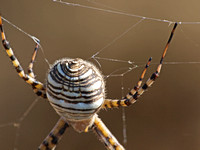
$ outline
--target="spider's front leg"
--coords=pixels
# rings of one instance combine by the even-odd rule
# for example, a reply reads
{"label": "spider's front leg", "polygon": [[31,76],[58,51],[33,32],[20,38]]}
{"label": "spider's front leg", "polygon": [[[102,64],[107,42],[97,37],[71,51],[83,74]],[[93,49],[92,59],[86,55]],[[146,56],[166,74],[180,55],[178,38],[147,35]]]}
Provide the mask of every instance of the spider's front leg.
{"label": "spider's front leg", "polygon": [[[163,53],[159,64],[155,73],[152,74],[152,75],[142,87],[138,86],[140,87],[137,86],[128,93],[124,99],[119,100],[105,99],[103,106],[103,108],[110,108],[123,106],[124,107],[128,106],[136,102],[139,97],[143,94],[145,90],[153,84],[158,76],[159,76],[161,69],[164,57],[165,57],[166,53],[172,38],[175,30],[177,26],[177,23],[175,23],[170,35],[169,39],[166,45]],[[140,79],[143,79],[144,72],[142,75]],[[141,83],[141,80],[140,81],[137,83]],[[145,70],[147,68],[146,66]]]}
{"label": "spider's front leg", "polygon": [[124,148],[117,140],[112,134],[109,130],[97,115],[96,116],[94,121],[94,125],[93,123],[92,128],[94,132],[98,136],[99,140],[105,144],[105,147],[109,150],[125,150]]}
{"label": "spider's front leg", "polygon": [[[35,79],[36,76],[35,75],[33,71],[33,67],[37,53],[38,52],[39,44],[40,41],[37,41],[36,45],[34,49],[34,50],[30,63],[28,67],[28,76],[29,76]],[[37,95],[42,97],[46,99],[47,97],[46,93],[46,89],[43,85],[43,89],[41,90],[38,89],[33,86],[32,85],[33,89],[33,90]]]}
{"label": "spider's front leg", "polygon": [[[7,54],[12,62],[12,63],[16,70],[19,76],[24,80],[30,85],[33,87],[34,91],[37,95],[42,97],[45,98],[46,98],[45,89],[44,84],[39,81],[38,81],[31,75],[35,75],[30,73],[29,74],[25,74],[24,70],[20,64],[20,63],[17,58],[16,58],[12,49],[10,46],[9,42],[6,39],[5,33],[4,33],[2,21],[2,17],[0,15],[0,28],[2,40],[2,42]],[[32,59],[34,63],[35,56],[33,56],[37,54],[36,53],[35,51],[32,58]],[[32,66],[30,65],[29,69],[32,68],[33,64]],[[37,45],[36,48],[37,50]]]}
{"label": "spider's front leg", "polygon": [[51,131],[49,135],[47,136],[43,142],[38,148],[38,150],[53,150],[55,149],[58,142],[62,137],[66,129],[67,128],[69,127],[68,123],[66,123],[64,119],[61,117],[58,121],[57,123]]}
{"label": "spider's front leg", "polygon": [[34,50],[30,63],[28,67],[28,75],[33,78],[35,78],[35,75],[33,71],[33,67],[36,57],[39,46],[39,42],[41,41],[37,41],[36,45],[34,49]]}

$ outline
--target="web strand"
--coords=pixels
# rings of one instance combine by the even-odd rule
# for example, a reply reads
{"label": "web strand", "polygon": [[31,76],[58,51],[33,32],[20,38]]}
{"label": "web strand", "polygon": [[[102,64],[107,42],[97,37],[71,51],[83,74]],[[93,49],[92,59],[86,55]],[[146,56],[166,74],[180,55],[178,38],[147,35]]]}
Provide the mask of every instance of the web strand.
{"label": "web strand", "polygon": [[102,7],[110,9],[117,11],[121,11],[117,9],[106,5],[102,4],[101,3],[90,0],[85,0],[88,2],[99,6]]}
{"label": "web strand", "polygon": [[16,129],[14,144],[14,150],[18,150],[19,141],[20,133],[21,125],[24,120],[28,115],[37,103],[39,99],[40,98],[36,98],[29,106],[21,116],[18,120],[17,118],[17,121],[3,124],[0,124],[0,128],[11,127],[17,128]]}
{"label": "web strand", "polygon": [[134,24],[129,28],[127,29],[121,34],[115,38],[109,43],[106,45],[92,56],[90,57],[93,58],[94,58],[101,52],[105,49],[112,45],[114,43],[121,38],[126,34],[133,28],[135,27],[145,19],[140,19],[139,21]]}
{"label": "web strand", "polygon": [[79,4],[75,3],[71,3],[60,0],[53,0],[53,2],[55,2],[63,4],[70,6],[79,7],[90,9],[101,11],[105,12],[110,13],[121,15],[132,17],[134,17],[142,19],[152,20],[162,22],[173,23],[173,21],[164,20],[160,19],[152,18],[138,15],[126,13],[121,11],[122,12],[118,11],[112,10],[100,8],[89,6]]}
{"label": "web strand", "polygon": [[60,3],[66,5],[76,7],[80,7],[84,8],[91,9],[99,11],[101,11],[114,14],[122,15],[132,17],[143,19],[155,21],[159,22],[163,22],[171,24],[177,22],[179,24],[187,24],[185,25],[194,24],[200,24],[200,21],[195,22],[191,22],[177,21],[173,21],[164,19],[160,19],[151,17],[144,16],[133,14],[128,13],[121,11],[112,10],[106,9],[95,7],[84,5],[76,3],[72,3],[60,0],[51,0],[54,2]]}
{"label": "web strand", "polygon": [[39,45],[39,42],[40,40],[34,36],[31,35],[20,28],[6,19],[3,17],[2,18],[3,20],[15,28],[29,37],[36,43]]}
{"label": "web strand", "polygon": [[[123,144],[126,145],[127,143],[127,131],[126,116],[125,107],[122,107],[122,121],[123,125],[122,123],[123,131],[122,129],[123,133]],[[121,78],[121,89],[122,93],[121,91],[122,97],[121,96],[122,100],[125,94],[124,91],[124,84],[123,75]]]}
{"label": "web strand", "polygon": [[50,68],[50,63],[49,62],[46,58],[44,51],[40,43],[40,40],[36,37],[26,32],[14,24],[9,21],[3,17],[2,18],[3,20],[18,30],[29,37],[37,44],[38,44],[41,49],[44,59]]}
{"label": "web strand", "polygon": [[[113,70],[107,75],[105,75],[105,79],[112,77],[117,77],[121,78],[121,86],[122,98],[124,95],[124,76],[132,71],[137,68],[145,66],[145,62],[136,62],[128,60],[117,59],[102,57],[97,56],[103,51],[107,49],[117,41],[121,39],[121,38],[135,27],[145,20],[148,20],[160,22],[167,23],[170,25],[175,22],[178,22],[178,24],[185,25],[199,25],[200,23],[200,22],[185,22],[165,20],[161,19],[143,16],[127,13],[122,11],[105,5],[100,3],[91,1],[92,0],[86,0],[89,2],[104,8],[101,8],[95,7],[79,4],[66,2],[61,0],[53,0],[53,2],[55,2],[69,6],[75,7],[79,7],[83,8],[90,9],[97,11],[100,11],[113,14],[120,15],[137,18],[140,20],[135,23],[128,28],[122,33],[116,37],[107,44],[93,55],[90,58],[94,59],[101,67],[101,63],[98,60],[109,61],[113,63],[122,63],[127,64],[128,67],[119,68],[113,71]],[[27,109],[16,122],[12,122],[0,124],[0,128],[2,129],[6,127],[12,127],[16,128],[16,131],[14,143],[14,150],[18,149],[20,133],[21,125],[38,101],[38,99],[37,99],[32,102]],[[6,19],[2,17],[3,20],[33,40],[34,42],[39,44],[45,61],[50,67],[50,64],[44,54],[44,51],[42,47],[39,43],[40,40],[34,36],[26,32],[17,26]],[[126,146],[127,142],[127,128],[126,121],[125,110],[123,107],[122,111],[123,131],[123,142]],[[186,62],[165,62],[162,64],[169,65],[175,65],[192,64],[190,65],[196,64],[200,64],[200,62],[196,61],[188,61]],[[181,30],[183,34],[184,34],[185,38],[191,42],[196,46],[199,48],[199,44],[193,40],[184,33],[182,29]],[[152,65],[156,65],[159,63],[152,63]]]}

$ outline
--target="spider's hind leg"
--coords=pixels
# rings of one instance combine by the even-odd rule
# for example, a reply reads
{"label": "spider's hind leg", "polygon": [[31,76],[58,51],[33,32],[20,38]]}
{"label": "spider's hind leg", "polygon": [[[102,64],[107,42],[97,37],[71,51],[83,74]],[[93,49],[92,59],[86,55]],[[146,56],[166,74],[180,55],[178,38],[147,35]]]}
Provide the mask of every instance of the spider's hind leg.
{"label": "spider's hind leg", "polygon": [[[26,74],[24,71],[24,70],[20,64],[20,63],[14,54],[14,53],[8,41],[7,39],[6,41],[6,36],[4,31],[3,29],[2,18],[0,15],[0,30],[2,39],[2,43],[6,51],[6,52],[10,59],[18,74],[24,81],[33,87],[35,93],[39,96],[44,97],[42,98],[47,98],[46,95],[45,87],[44,87],[43,83],[42,83],[34,78],[32,74]],[[33,60],[35,59],[34,57]]]}
{"label": "spider's hind leg", "polygon": [[61,117],[58,121],[54,127],[51,131],[49,135],[45,138],[43,142],[38,148],[38,150],[54,150],[58,142],[62,137],[66,129],[67,128],[69,127],[68,123],[66,123],[64,119]]}
{"label": "spider's hind leg", "polygon": [[94,132],[98,137],[100,141],[104,143],[105,147],[109,150],[125,150],[124,148],[117,140],[112,134],[109,130],[101,120],[100,117],[99,119],[97,115],[94,122],[94,125],[93,123],[92,128]]}

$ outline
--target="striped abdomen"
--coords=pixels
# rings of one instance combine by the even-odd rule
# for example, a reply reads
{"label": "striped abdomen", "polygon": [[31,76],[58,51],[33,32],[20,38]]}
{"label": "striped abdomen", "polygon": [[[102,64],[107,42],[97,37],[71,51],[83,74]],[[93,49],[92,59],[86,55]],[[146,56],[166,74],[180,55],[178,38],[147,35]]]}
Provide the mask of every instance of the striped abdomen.
{"label": "striped abdomen", "polygon": [[58,61],[53,65],[49,71],[47,79],[47,96],[51,104],[59,115],[60,115],[71,121],[81,120],[91,118],[101,107],[103,103],[105,94],[105,87],[104,83],[103,78],[98,69],[92,64],[88,62],[81,59],[70,59],[66,58]]}

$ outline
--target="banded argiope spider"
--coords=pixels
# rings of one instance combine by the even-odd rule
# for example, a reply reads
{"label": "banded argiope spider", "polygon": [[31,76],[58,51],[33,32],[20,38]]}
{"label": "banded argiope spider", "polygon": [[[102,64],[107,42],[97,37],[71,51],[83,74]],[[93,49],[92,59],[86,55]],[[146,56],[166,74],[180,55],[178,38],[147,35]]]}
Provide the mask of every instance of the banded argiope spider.
{"label": "banded argiope spider", "polygon": [[55,149],[58,142],[61,138],[66,129],[71,126],[78,132],[88,132],[89,130],[93,130],[101,141],[105,144],[105,147],[109,150],[124,150],[124,148],[117,140],[107,128],[98,116],[97,114],[100,109],[108,108],[125,107],[130,105],[136,102],[146,89],[151,86],[159,75],[161,70],[163,60],[166,54],[169,45],[174,33],[177,24],[176,22],[174,26],[161,58],[160,62],[156,70],[143,86],[141,86],[143,78],[150,63],[151,57],[145,67],[136,86],[122,99],[105,99],[105,84],[102,76],[97,68],[92,64],[88,62],[78,58],[74,59],[65,58],[57,61],[52,66],[49,71],[47,75],[47,81],[46,85],[37,80],[36,79],[33,70],[33,66],[39,45],[37,43],[31,60],[28,69],[28,74],[25,73],[19,62],[15,56],[6,38],[3,28],[1,16],[0,18],[0,28],[1,32],[2,42],[7,54],[11,60],[19,76],[27,83],[32,86],[33,90],[37,95],[42,97],[48,100],[57,113],[61,116],[57,123],[50,133],[39,147],[38,150],[50,150]]}

